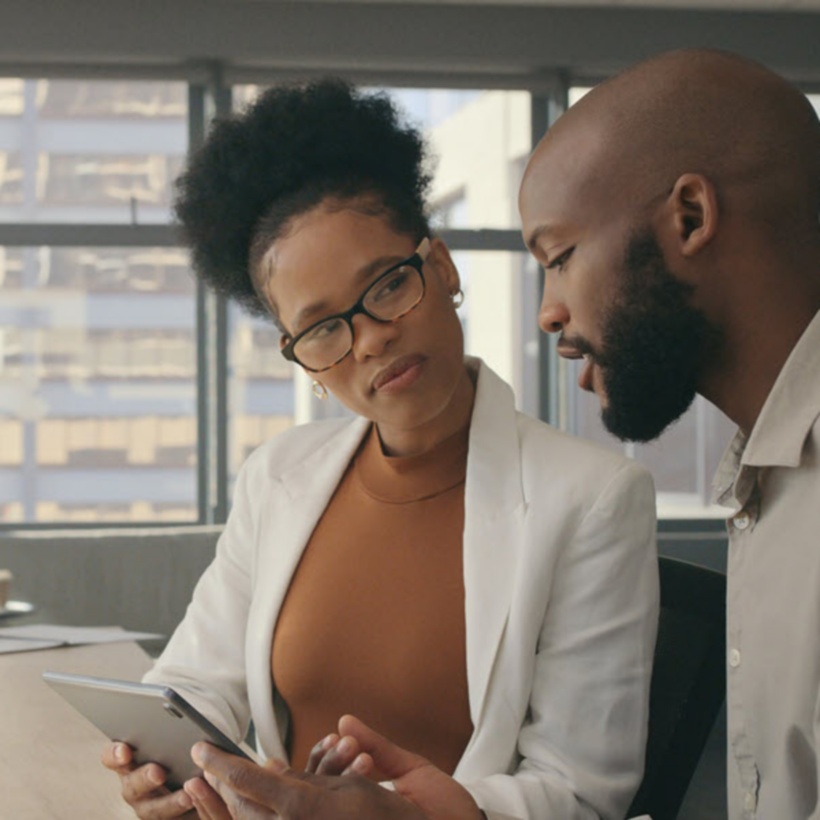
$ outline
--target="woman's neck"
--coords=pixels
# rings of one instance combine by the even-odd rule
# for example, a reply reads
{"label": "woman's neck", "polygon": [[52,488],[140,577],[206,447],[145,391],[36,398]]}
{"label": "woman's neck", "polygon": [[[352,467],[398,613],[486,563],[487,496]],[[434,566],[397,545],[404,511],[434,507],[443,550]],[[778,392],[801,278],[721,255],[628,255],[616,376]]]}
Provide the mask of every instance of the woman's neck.
{"label": "woman's neck", "polygon": [[428,422],[416,428],[402,429],[376,424],[383,451],[386,455],[403,457],[419,455],[433,449],[440,443],[468,425],[471,417],[475,395],[475,375],[465,367],[456,385],[449,402],[442,412]]}

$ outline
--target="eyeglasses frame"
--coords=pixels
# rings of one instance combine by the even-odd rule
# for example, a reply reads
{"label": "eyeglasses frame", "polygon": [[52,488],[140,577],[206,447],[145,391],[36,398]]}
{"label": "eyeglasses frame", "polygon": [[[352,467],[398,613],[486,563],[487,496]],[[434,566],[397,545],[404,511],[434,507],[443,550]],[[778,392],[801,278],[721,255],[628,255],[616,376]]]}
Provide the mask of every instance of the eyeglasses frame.
{"label": "eyeglasses frame", "polygon": [[[355,335],[352,320],[355,315],[362,314],[381,324],[393,324],[417,308],[426,295],[426,280],[422,271],[431,247],[429,238],[425,237],[410,257],[391,266],[365,288],[358,300],[349,310],[327,316],[313,323],[293,337],[280,350],[285,359],[299,365],[310,373],[322,373],[338,365],[352,352]],[[368,293],[384,279],[403,266],[409,266],[416,270],[421,279],[422,285],[421,295],[415,304],[392,319],[382,319],[370,313],[364,305]],[[339,318],[349,326],[352,340],[350,349],[332,364],[320,369],[313,369],[300,362],[293,351],[298,341],[323,323]]]}

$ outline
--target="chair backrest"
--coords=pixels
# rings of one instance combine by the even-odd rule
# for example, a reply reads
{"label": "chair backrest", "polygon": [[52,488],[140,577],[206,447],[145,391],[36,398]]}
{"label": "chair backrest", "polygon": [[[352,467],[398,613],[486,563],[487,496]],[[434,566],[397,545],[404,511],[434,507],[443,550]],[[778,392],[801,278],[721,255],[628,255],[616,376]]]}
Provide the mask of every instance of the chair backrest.
{"label": "chair backrest", "polygon": [[649,728],[644,778],[626,817],[648,814],[655,820],[674,820],[677,814],[725,696],[725,615],[726,577],[722,573],[684,561],[661,556],[660,561],[660,617],[650,695]]}

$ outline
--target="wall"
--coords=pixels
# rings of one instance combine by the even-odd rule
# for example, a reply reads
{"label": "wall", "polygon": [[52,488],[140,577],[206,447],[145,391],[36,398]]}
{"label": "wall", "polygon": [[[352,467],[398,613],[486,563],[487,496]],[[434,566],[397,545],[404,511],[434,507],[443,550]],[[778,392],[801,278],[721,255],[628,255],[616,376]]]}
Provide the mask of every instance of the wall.
{"label": "wall", "polygon": [[169,635],[183,615],[197,579],[213,557],[219,527],[109,531],[75,531],[12,533],[0,537],[0,566],[11,570],[14,575],[11,597],[35,603],[43,620],[75,625],[120,625],[126,628]]}

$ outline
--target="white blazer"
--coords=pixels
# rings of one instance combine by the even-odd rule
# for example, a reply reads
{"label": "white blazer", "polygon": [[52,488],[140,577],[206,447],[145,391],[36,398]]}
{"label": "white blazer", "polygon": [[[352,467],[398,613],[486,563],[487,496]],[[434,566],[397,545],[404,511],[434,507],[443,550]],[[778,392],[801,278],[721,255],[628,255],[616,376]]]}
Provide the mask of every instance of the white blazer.
{"label": "white blazer", "polygon": [[[479,376],[470,431],[465,491],[464,568],[468,692],[474,731],[454,774],[491,817],[621,820],[642,775],[647,724],[649,686],[658,613],[654,488],[647,471],[622,456],[562,433],[515,410],[512,390],[482,362],[471,361]],[[242,739],[252,718],[260,751],[267,757],[285,758],[286,710],[272,689],[271,644],[275,624],[291,578],[309,538],[370,424],[359,419],[325,421],[293,428],[258,448],[248,459],[237,480],[232,510],[212,563],[201,577],[185,617],[146,680],[179,686],[234,739]]]}

